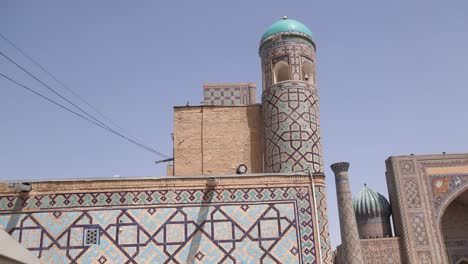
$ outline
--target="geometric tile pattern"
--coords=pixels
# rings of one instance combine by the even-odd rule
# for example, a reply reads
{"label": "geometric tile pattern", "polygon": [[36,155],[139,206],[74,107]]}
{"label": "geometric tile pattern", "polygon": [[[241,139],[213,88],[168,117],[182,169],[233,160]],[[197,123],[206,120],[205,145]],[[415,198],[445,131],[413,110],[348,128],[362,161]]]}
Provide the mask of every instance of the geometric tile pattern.
{"label": "geometric tile pattern", "polygon": [[241,105],[241,88],[237,87],[238,88],[205,88],[204,91],[204,105]]}
{"label": "geometric tile pattern", "polygon": [[314,172],[323,172],[322,150],[320,133],[318,101],[316,88],[310,84],[303,82],[288,81],[279,83],[264,91],[262,96],[264,125],[265,155],[265,172],[290,172],[310,169]]}
{"label": "geometric tile pattern", "polygon": [[218,87],[214,85],[204,85],[203,89],[204,95],[204,105],[228,106],[241,105],[247,105],[256,103],[256,87],[252,84],[243,85],[229,84],[223,84]]}
{"label": "geometric tile pattern", "polygon": [[[310,43],[299,38],[286,38],[288,39],[276,40],[264,46],[259,50],[259,54],[262,60],[262,67],[263,89],[264,91],[270,89],[274,84],[272,67],[279,58],[288,58],[287,60],[290,67],[290,80],[302,80],[301,67],[301,62],[302,58],[307,58],[314,63],[315,59],[315,48]],[[314,85],[316,84],[315,73],[314,74]]]}
{"label": "geometric tile pattern", "polygon": [[320,233],[320,240],[321,244],[322,254],[323,263],[332,263],[332,248],[329,239],[329,234],[327,210],[327,201],[326,190],[325,186],[315,186],[315,193],[317,204],[318,222]]}
{"label": "geometric tile pattern", "polygon": [[[24,197],[6,196],[0,197],[0,223],[11,235],[32,252],[48,263],[304,263],[316,263],[313,202],[310,187],[299,186],[291,187],[257,188],[210,190],[199,189],[187,190],[159,190],[49,194]],[[85,241],[87,230],[98,230],[92,234],[91,240]]]}

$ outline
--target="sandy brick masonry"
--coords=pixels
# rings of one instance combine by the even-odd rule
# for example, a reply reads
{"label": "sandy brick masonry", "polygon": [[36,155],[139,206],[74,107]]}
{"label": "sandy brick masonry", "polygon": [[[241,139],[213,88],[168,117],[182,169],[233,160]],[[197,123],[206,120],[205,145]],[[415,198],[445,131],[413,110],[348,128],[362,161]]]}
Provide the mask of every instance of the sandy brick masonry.
{"label": "sandy brick masonry", "polygon": [[175,176],[196,175],[233,174],[239,164],[246,164],[250,173],[262,173],[263,159],[261,105],[250,105],[248,106],[209,106],[175,107],[174,114],[174,147],[175,169]]}

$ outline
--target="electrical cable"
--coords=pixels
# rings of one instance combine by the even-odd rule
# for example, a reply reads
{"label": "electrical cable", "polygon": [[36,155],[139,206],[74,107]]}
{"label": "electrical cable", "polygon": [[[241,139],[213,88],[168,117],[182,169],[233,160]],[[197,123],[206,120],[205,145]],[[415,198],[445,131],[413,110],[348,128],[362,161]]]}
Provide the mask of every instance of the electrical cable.
{"label": "electrical cable", "polygon": [[168,158],[170,157],[160,152],[139,143],[114,130],[103,125],[81,114],[76,112],[69,108],[55,101],[27,86],[23,84],[22,84],[15,80],[0,72],[0,76],[4,77],[4,78],[33,93],[42,98],[71,113],[108,131],[134,144],[146,150],[164,158]]}
{"label": "electrical cable", "polygon": [[42,81],[23,67],[17,63],[12,59],[1,51],[0,50],[0,54],[16,66],[33,78],[40,83],[45,87],[51,91],[56,95],[70,104],[87,116],[95,121],[108,128],[112,129],[99,120],[94,117],[78,106],[63,96],[58,92],[54,89]]}
{"label": "electrical cable", "polygon": [[0,32],[0,37],[1,37],[17,50],[24,56],[30,60],[32,62],[44,72],[50,76],[53,79],[61,86],[67,90],[84,103],[92,109],[102,117],[102,118],[111,123],[125,134],[126,134],[130,137],[136,141],[139,141],[127,131],[123,128],[117,124],[101,112],[73,90],[73,89],[70,88],[57,78],[51,72],[46,69],[39,63],[30,56],[10,40],[2,34]]}
{"label": "electrical cable", "polygon": [[[53,74],[48,71],[41,65],[30,56],[11,41],[2,34],[0,32],[0,36],[12,46],[20,52],[27,58],[56,81],[56,82],[69,91],[96,112],[103,118],[121,130],[123,133],[128,135],[128,137],[118,133],[120,136],[124,136],[126,140],[131,140],[127,137],[132,138],[131,142],[135,143],[144,148],[160,156],[167,158],[169,158],[169,156],[163,154],[149,147],[144,145],[141,141],[137,139],[120,126],[100,112],[97,108],[93,106],[83,98],[70,88],[56,78]],[[91,123],[99,123],[99,126],[113,133],[117,132],[109,126],[103,122],[99,120],[77,105],[66,98],[54,89],[42,81],[12,59],[2,52],[0,50],[0,55],[4,56],[8,60],[44,86],[50,90],[55,94],[73,106],[87,116],[95,121]],[[20,86],[22,84],[16,83]]]}

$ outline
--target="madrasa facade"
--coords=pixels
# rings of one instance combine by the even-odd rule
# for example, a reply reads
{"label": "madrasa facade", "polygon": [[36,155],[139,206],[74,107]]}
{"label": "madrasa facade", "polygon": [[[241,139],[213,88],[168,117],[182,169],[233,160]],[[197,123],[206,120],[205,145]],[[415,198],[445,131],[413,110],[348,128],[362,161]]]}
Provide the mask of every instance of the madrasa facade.
{"label": "madrasa facade", "polygon": [[220,84],[203,84],[204,105],[174,107],[173,162],[167,169],[167,175],[160,177],[115,177],[91,179],[44,180],[0,183],[0,241],[18,249],[0,250],[0,263],[319,263],[418,263],[423,264],[468,263],[468,154],[413,155],[389,157],[386,162],[386,175],[389,199],[365,186],[353,199],[350,189],[349,162],[338,162],[331,165],[336,186],[342,244],[333,250],[330,244],[326,202],[327,198],[321,140],[316,65],[316,45],[310,30],[302,23],[285,17],[271,25],[260,39],[259,52],[261,62],[262,92],[261,105],[256,101],[256,85],[252,83]]}

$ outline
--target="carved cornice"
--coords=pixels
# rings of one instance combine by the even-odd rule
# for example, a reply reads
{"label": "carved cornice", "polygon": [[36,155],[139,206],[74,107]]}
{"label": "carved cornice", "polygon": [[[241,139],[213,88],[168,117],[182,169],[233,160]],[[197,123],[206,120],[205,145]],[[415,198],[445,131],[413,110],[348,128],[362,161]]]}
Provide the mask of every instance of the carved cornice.
{"label": "carved cornice", "polygon": [[[192,177],[176,177],[152,178],[118,179],[113,178],[105,179],[94,179],[90,180],[84,179],[47,181],[31,182],[32,190],[29,194],[44,193],[54,193],[74,191],[108,190],[155,189],[184,189],[191,188],[195,189],[206,188],[214,189],[231,188],[282,186],[305,185],[310,186],[312,183],[312,179],[309,174],[303,175],[298,174],[296,175],[261,175],[224,177],[218,176]],[[323,175],[313,176],[314,182],[317,186],[325,186],[325,179]],[[9,188],[1,188],[0,193],[1,195],[17,193]]]}
{"label": "carved cornice", "polygon": [[337,175],[342,172],[347,172],[349,168],[350,164],[349,162],[337,162],[339,163],[335,163],[330,166],[333,172]]}

